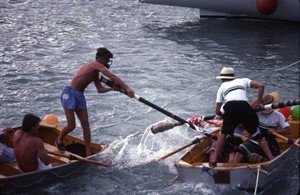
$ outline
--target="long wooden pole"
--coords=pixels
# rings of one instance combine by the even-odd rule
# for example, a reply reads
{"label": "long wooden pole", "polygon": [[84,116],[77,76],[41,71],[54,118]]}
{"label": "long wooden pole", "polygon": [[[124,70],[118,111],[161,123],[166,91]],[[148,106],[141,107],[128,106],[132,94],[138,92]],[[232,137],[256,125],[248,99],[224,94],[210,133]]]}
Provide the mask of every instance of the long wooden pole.
{"label": "long wooden pole", "polygon": [[198,143],[199,143],[200,139],[198,138],[197,138],[190,143],[179,148],[168,154],[164,156],[159,158],[158,160],[154,160],[154,161],[158,161],[163,160],[183,150],[189,147]]}
{"label": "long wooden pole", "polygon": [[[189,125],[192,129],[197,130],[197,127],[193,124],[183,119],[168,111],[156,105],[141,97],[137,95],[135,95],[135,99],[136,99],[141,102],[147,105],[164,114],[178,121],[183,124],[185,123],[189,124]],[[114,85],[113,81],[110,80],[103,77],[101,77],[101,82],[102,82],[111,87],[114,87]],[[124,90],[125,89],[120,88],[120,92],[126,94],[128,93]]]}
{"label": "long wooden pole", "polygon": [[298,141],[293,141],[293,140],[282,135],[275,132],[272,132],[273,135],[283,140],[288,142],[289,144],[297,146],[299,149],[300,147],[300,145],[296,142]]}
{"label": "long wooden pole", "polygon": [[48,153],[54,155],[63,157],[67,158],[71,160],[72,159],[80,161],[85,163],[89,163],[102,166],[109,167],[114,166],[111,164],[109,164],[98,161],[93,160],[86,158],[84,158],[80,156],[73,153],[67,152],[62,153],[58,152],[49,151],[47,150]]}

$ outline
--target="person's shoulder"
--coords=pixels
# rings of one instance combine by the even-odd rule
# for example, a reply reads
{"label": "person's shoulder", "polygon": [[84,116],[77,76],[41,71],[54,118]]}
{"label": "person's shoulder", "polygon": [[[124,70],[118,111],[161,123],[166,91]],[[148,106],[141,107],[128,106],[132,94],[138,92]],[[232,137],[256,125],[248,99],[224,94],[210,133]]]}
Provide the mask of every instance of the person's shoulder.
{"label": "person's shoulder", "polygon": [[92,67],[97,65],[97,62],[95,61],[91,61],[89,62],[88,62],[82,65],[81,68],[88,67]]}
{"label": "person's shoulder", "polygon": [[238,78],[234,80],[237,80],[235,81],[241,84],[246,85],[249,87],[251,84],[252,80],[248,78]]}
{"label": "person's shoulder", "polygon": [[243,77],[244,78],[237,78],[233,80],[240,81],[244,81],[248,82],[252,80],[251,79]]}
{"label": "person's shoulder", "polygon": [[37,136],[31,136],[31,139],[37,142],[43,142],[41,138]]}
{"label": "person's shoulder", "polygon": [[21,129],[17,130],[16,130],[14,134],[14,137],[18,136],[22,136],[24,134],[23,130],[19,130]]}
{"label": "person's shoulder", "polygon": [[35,145],[35,147],[39,147],[43,146],[43,142],[41,138],[34,136],[32,136],[28,139],[30,139],[31,144]]}
{"label": "person's shoulder", "polygon": [[88,65],[92,68],[95,69],[102,71],[101,70],[105,69],[105,66],[101,63],[97,61],[93,61],[87,64]]}
{"label": "person's shoulder", "polygon": [[285,117],[282,113],[275,110],[272,114],[276,117],[280,119],[286,120],[285,119]]}
{"label": "person's shoulder", "polygon": [[21,139],[22,141],[24,133],[22,130],[16,130],[14,134],[13,135],[13,143],[15,144],[19,142],[20,142]]}

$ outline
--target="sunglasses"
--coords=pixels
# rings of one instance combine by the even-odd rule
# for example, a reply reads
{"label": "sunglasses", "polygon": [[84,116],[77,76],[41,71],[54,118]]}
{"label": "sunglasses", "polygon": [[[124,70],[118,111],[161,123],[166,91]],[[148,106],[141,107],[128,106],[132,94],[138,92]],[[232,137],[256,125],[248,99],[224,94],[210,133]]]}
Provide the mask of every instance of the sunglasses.
{"label": "sunglasses", "polygon": [[110,59],[106,61],[108,62],[105,64],[105,66],[108,70],[112,64],[112,60]]}

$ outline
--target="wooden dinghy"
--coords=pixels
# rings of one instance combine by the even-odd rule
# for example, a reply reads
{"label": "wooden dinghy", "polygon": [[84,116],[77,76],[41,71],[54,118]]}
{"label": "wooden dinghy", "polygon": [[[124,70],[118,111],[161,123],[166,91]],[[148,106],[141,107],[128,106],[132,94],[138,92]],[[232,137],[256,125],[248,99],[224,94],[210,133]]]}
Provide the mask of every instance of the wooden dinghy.
{"label": "wooden dinghy", "polygon": [[[299,161],[299,130],[300,122],[299,121],[289,121],[291,128],[290,134],[286,136],[277,135],[277,140],[280,146],[281,154],[271,161],[268,161],[254,164],[248,163],[228,163],[228,156],[224,155],[218,162],[217,167],[213,168],[209,167],[209,156],[208,151],[213,141],[213,140],[205,136],[200,138],[200,142],[180,158],[175,164],[175,166],[178,172],[178,179],[185,182],[195,183],[199,182],[211,185],[222,184],[230,185],[235,188],[247,191],[261,191],[271,183],[279,176],[290,168],[294,168],[290,165]],[[291,138],[294,142],[289,144],[287,138]],[[214,131],[212,134],[216,136],[218,135],[218,131]]]}
{"label": "wooden dinghy", "polygon": [[[58,182],[67,177],[73,174],[86,167],[90,164],[102,165],[108,167],[112,165],[93,160],[97,154],[103,151],[108,145],[92,143],[91,144],[92,155],[85,159],[85,149],[84,144],[84,140],[70,135],[65,136],[64,142],[67,151],[61,154],[57,149],[54,143],[58,136],[61,129],[55,127],[44,121],[40,123],[39,137],[43,140],[45,148],[48,152],[50,159],[51,163],[56,163],[58,165],[46,170],[40,171],[35,171],[27,173],[21,173],[19,170],[16,162],[6,163],[0,163],[0,191],[2,192],[6,190],[17,190],[24,189],[41,185],[48,184],[51,182]],[[6,144],[10,147],[12,147],[12,138],[13,133],[11,133]],[[13,129],[15,131],[22,127],[18,127]]]}

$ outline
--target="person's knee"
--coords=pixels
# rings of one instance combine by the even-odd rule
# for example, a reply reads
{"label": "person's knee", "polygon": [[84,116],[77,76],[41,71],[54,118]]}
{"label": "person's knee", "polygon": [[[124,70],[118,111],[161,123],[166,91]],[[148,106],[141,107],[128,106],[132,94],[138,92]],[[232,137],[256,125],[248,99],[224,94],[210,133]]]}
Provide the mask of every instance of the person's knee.
{"label": "person's knee", "polygon": [[238,163],[242,161],[244,157],[245,156],[241,153],[240,152],[236,152],[234,159],[234,163]]}
{"label": "person's knee", "polygon": [[73,123],[69,123],[65,126],[65,130],[69,132],[75,129],[76,125]]}

